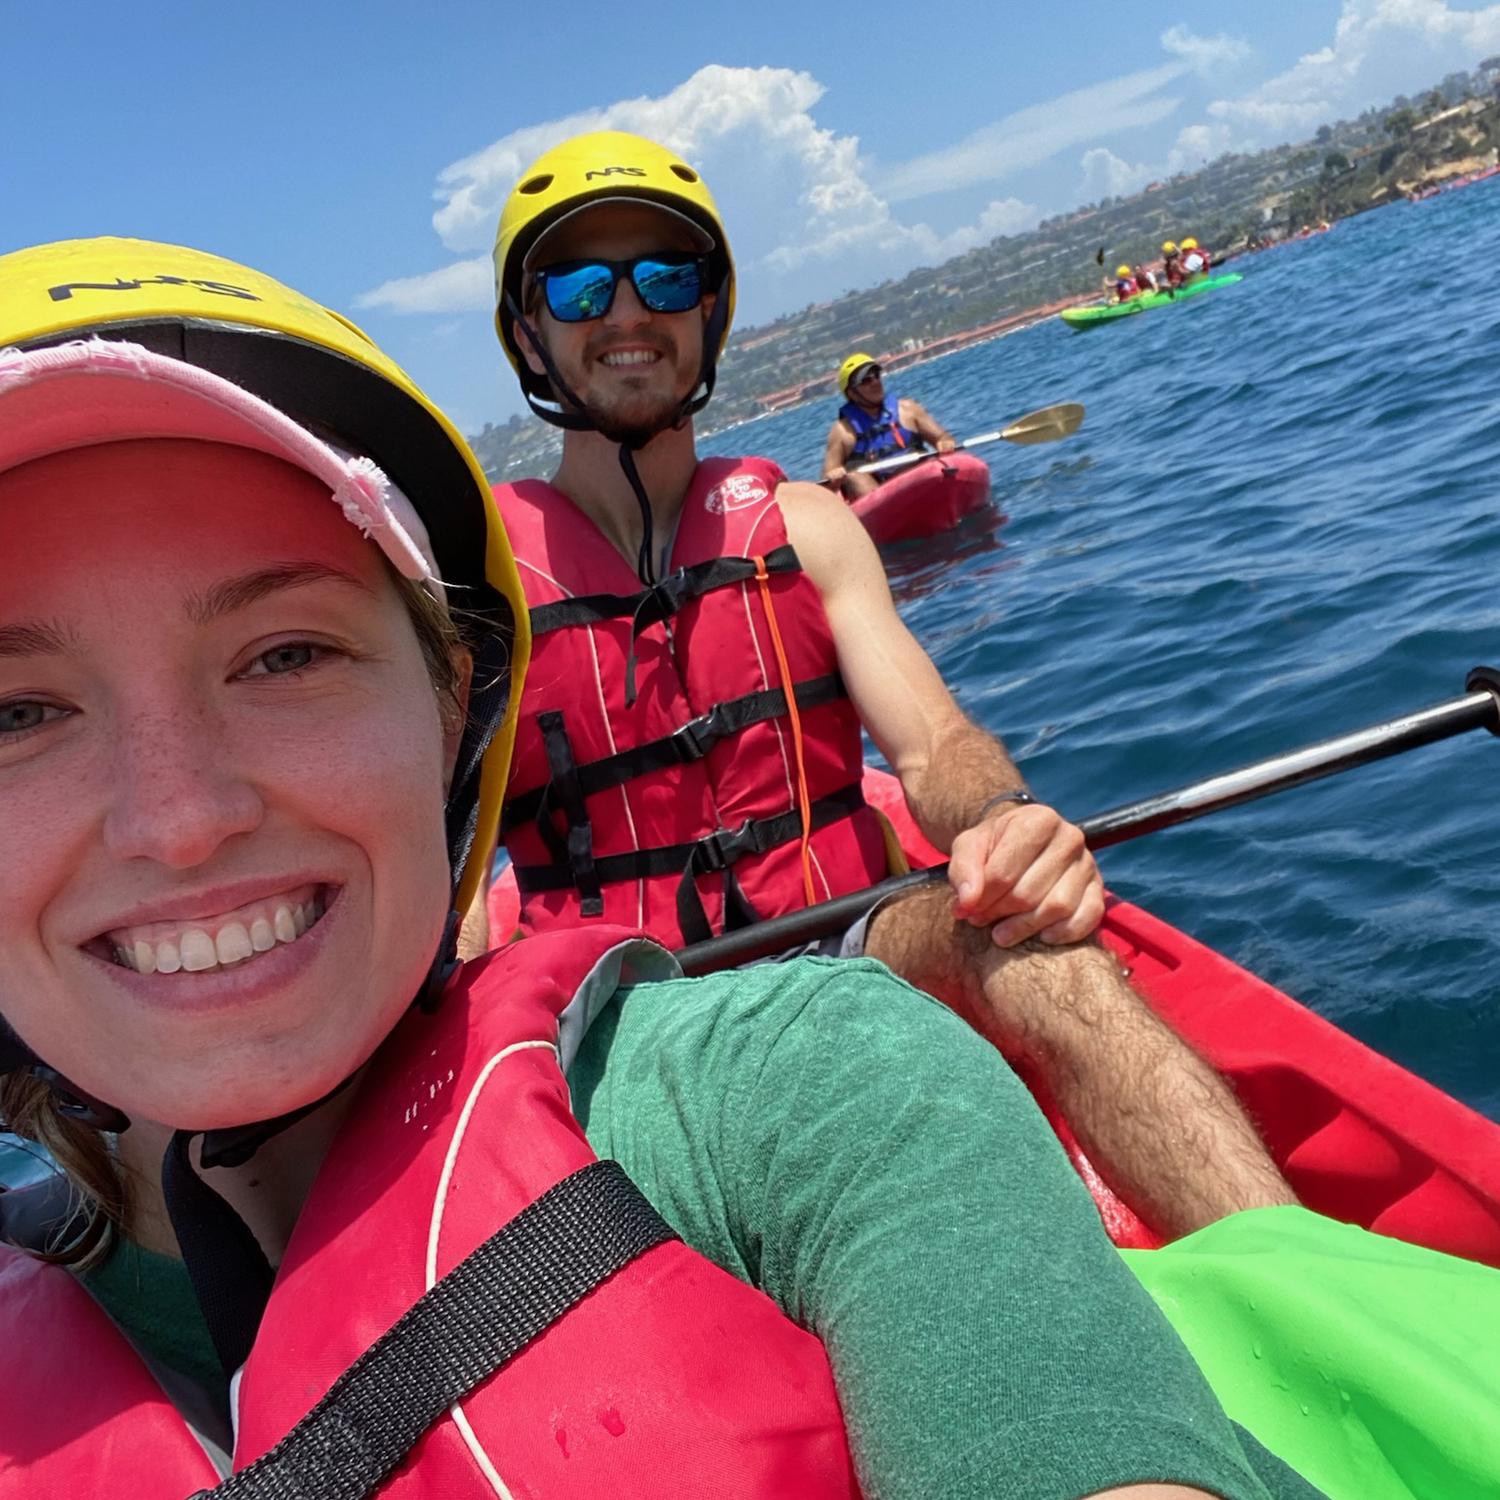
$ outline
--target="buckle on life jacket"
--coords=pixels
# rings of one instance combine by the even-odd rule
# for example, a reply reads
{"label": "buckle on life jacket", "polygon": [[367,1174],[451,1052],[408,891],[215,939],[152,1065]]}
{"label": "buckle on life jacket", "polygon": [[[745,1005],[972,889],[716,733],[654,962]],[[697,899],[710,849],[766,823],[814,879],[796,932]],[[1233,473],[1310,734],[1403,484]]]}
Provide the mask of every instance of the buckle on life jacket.
{"label": "buckle on life jacket", "polygon": [[691,764],[706,757],[710,750],[731,731],[732,726],[726,722],[725,705],[717,703],[711,710],[686,722],[670,735],[669,742],[679,762],[683,764]]}
{"label": "buckle on life jacket", "polygon": [[764,853],[767,847],[774,847],[764,843],[763,835],[769,825],[777,821],[773,819],[747,820],[736,829],[720,829],[696,841],[689,863],[692,874],[710,874],[722,871],[746,855]]}

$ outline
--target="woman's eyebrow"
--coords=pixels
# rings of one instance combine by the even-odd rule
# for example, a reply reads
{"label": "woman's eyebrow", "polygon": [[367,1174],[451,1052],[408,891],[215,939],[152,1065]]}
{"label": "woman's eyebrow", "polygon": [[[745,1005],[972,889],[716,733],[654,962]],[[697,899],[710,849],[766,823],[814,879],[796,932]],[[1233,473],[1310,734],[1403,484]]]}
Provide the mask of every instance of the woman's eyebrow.
{"label": "woman's eyebrow", "polygon": [[214,585],[201,593],[190,596],[185,605],[186,614],[194,624],[204,625],[225,614],[244,608],[277,591],[330,581],[350,585],[368,594],[372,592],[364,581],[351,572],[327,564],[311,562],[279,564],[254,570]]}
{"label": "woman's eyebrow", "polygon": [[65,623],[46,621],[25,621],[0,627],[0,658],[18,658],[42,655],[63,655],[78,651],[77,635]]}

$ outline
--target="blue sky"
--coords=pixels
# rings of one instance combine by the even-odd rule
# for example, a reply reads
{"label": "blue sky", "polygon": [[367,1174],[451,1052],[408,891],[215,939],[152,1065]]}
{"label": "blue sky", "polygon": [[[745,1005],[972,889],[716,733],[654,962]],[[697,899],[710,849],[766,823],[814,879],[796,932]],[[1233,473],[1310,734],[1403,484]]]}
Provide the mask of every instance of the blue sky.
{"label": "blue sky", "polygon": [[742,317],[753,322],[929,263],[1055,212],[1215,155],[1307,136],[1318,124],[1427,85],[1500,49],[1500,6],[1429,0],[1296,0],[1204,12],[1204,21],[1124,25],[1119,0],[1071,0],[1010,15],[991,0],[933,0],[907,11],[760,0],[754,5],[564,3],[526,6],[458,0],[144,5],[1,0],[7,138],[0,156],[0,249],[98,232],[183,241],[257,265],[356,318],[470,431],[520,407],[489,326],[487,255],[500,202],[523,162],[574,129],[608,124],[666,138],[704,170],[728,219],[740,262]]}

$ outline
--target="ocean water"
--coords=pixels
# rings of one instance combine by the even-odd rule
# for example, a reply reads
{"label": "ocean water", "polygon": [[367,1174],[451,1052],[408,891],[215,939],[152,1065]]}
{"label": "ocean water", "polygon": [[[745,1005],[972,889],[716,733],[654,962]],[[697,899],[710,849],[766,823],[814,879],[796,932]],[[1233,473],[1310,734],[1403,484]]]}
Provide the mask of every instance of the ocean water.
{"label": "ocean water", "polygon": [[[1063,399],[1085,402],[1089,416],[1075,438],[1047,447],[992,446],[993,506],[944,537],[889,550],[887,567],[903,615],[972,716],[1003,737],[1038,792],[1075,818],[1461,694],[1469,667],[1500,664],[1500,303],[1489,275],[1500,262],[1500,179],[1416,205],[1398,204],[1235,264],[1242,284],[1081,335],[1054,321],[901,373],[887,387],[917,397],[959,436]],[[1435,1083],[1500,1120],[1500,740],[1478,732],[1105,851],[1099,859],[1110,887],[1205,941]],[[836,399],[744,425],[703,444],[710,453],[763,452],[798,477],[815,477]],[[1431,254],[1433,244],[1462,247],[1462,265]]]}

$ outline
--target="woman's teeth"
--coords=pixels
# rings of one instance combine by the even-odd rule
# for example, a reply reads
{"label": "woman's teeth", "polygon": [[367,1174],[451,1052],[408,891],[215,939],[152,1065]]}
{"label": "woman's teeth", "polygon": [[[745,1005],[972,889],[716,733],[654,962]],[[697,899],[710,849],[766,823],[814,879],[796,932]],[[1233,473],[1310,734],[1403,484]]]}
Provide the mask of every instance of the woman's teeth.
{"label": "woman's teeth", "polygon": [[143,974],[205,971],[239,965],[278,946],[294,943],[323,916],[325,906],[321,891],[313,887],[242,909],[208,923],[185,924],[174,930],[155,923],[155,930],[123,929],[108,934],[116,963]]}

